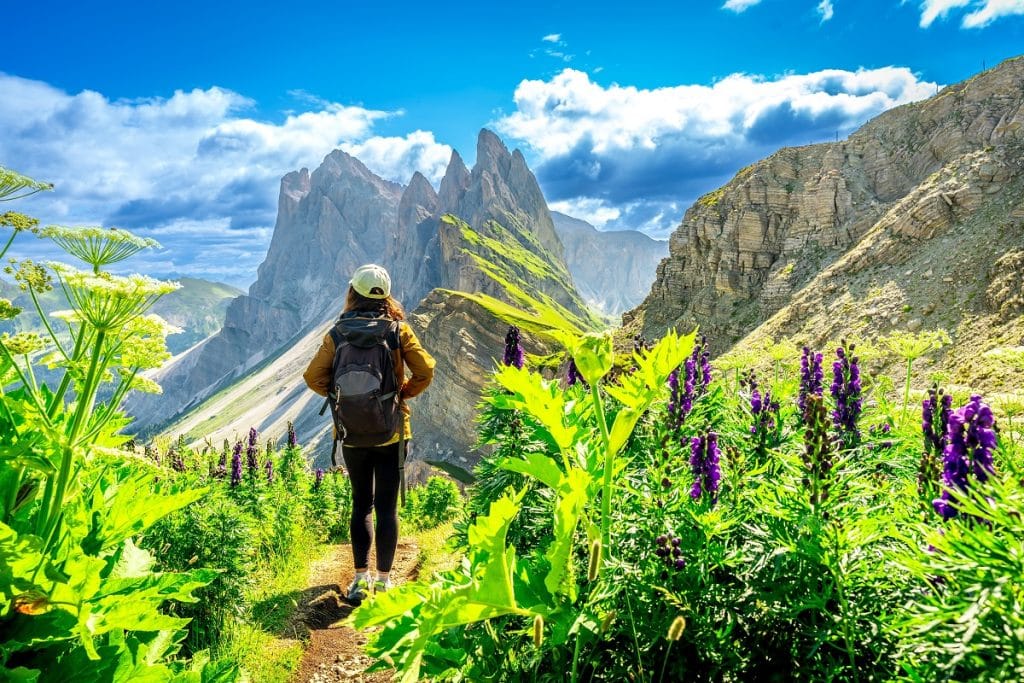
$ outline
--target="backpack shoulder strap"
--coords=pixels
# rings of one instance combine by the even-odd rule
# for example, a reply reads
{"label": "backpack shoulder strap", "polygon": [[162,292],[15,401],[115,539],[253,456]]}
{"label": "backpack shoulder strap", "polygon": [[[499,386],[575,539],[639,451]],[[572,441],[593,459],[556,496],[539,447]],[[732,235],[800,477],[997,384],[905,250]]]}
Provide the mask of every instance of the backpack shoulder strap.
{"label": "backpack shoulder strap", "polygon": [[343,324],[339,321],[329,330],[329,334],[334,344],[335,350],[336,354],[338,350],[345,342],[345,339],[339,327]]}

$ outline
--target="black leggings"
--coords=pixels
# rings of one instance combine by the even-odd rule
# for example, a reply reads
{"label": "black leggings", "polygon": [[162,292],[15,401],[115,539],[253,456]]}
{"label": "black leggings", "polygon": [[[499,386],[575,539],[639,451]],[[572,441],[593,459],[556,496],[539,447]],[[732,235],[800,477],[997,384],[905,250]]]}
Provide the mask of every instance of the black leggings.
{"label": "black leggings", "polygon": [[397,502],[400,484],[399,461],[399,443],[389,445],[373,447],[358,447],[342,446],[343,457],[351,482],[353,503],[350,530],[354,561],[357,569],[368,567],[368,555],[374,535],[372,515],[376,509],[376,553],[377,571],[389,572],[392,566],[398,539]]}

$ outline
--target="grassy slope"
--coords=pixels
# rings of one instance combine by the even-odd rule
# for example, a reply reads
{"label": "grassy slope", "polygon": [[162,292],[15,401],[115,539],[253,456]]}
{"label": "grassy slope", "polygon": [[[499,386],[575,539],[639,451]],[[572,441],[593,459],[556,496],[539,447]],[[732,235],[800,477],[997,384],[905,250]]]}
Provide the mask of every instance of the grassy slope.
{"label": "grassy slope", "polygon": [[[158,314],[169,322],[183,329],[182,333],[168,337],[168,348],[172,354],[178,354],[220,329],[229,301],[242,294],[241,290],[225,284],[192,278],[180,278],[182,288],[158,300],[151,312]],[[10,282],[0,279],[0,296],[10,299],[25,311],[14,321],[0,321],[0,331],[43,331],[29,295]],[[58,287],[40,297],[40,304],[45,314],[70,307]]]}

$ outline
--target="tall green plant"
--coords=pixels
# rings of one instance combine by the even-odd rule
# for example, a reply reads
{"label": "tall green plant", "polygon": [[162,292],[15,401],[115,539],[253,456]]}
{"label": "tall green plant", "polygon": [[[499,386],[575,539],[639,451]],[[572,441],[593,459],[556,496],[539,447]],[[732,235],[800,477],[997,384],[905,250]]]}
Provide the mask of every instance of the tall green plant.
{"label": "tall green plant", "polygon": [[[554,512],[549,543],[542,549],[520,557],[516,547],[507,543],[507,531],[520,510],[524,491],[506,493],[469,527],[465,569],[445,574],[435,584],[411,583],[385,593],[355,611],[351,620],[357,628],[382,626],[369,643],[369,652],[394,664],[406,682],[463,668],[467,654],[445,647],[445,632],[501,617],[515,616],[531,624],[535,646],[554,656],[572,641],[571,680],[578,680],[580,652],[602,633],[589,605],[603,577],[617,477],[626,464],[620,453],[644,411],[665,391],[667,377],[691,353],[694,337],[669,334],[653,349],[634,354],[635,370],[605,389],[618,405],[611,418],[599,385],[614,363],[610,337],[601,334],[563,340],[591,388],[590,401],[570,400],[556,382],[545,381],[538,374],[507,366],[495,373],[495,381],[503,390],[487,398],[494,406],[528,415],[537,439],[547,443],[557,458],[535,450],[500,460],[499,467],[534,479],[554,495]],[[580,527],[585,531],[587,564],[586,581],[576,575]]]}
{"label": "tall green plant", "polygon": [[[22,333],[0,337],[0,549],[0,661],[6,674],[25,680],[127,680],[143,676],[150,680],[196,680],[231,674],[228,669],[199,663],[193,672],[167,663],[177,652],[184,621],[160,613],[167,600],[192,601],[194,591],[214,577],[211,571],[160,573],[153,571],[154,557],[133,539],[164,516],[202,497],[203,490],[182,491],[157,484],[158,472],[115,449],[128,438],[117,433],[127,424],[117,405],[131,389],[159,389],[139,374],[168,359],[164,336],[173,330],[157,317],[144,315],[156,300],[178,286],[139,275],[115,276],[102,269],[156,243],[116,229],[48,227],[38,232],[34,219],[8,212],[0,222],[14,230],[0,257],[20,232],[31,231],[51,239],[92,266],[87,272],[59,263],[41,265],[26,259],[6,269],[31,300],[45,332],[41,335]],[[0,168],[0,199],[16,198],[50,187]],[[38,297],[58,283],[72,309],[54,316],[63,324],[59,333],[43,313]],[[36,369],[42,365],[64,371],[55,389],[38,380]],[[8,318],[22,314],[6,300],[0,306]]]}

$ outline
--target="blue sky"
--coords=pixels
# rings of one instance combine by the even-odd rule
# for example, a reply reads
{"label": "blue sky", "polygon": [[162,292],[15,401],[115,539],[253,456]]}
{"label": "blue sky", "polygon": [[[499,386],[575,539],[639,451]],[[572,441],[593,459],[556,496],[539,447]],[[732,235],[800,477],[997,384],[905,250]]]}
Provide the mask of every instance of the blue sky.
{"label": "blue sky", "polygon": [[55,193],[23,202],[21,208],[51,222],[119,225],[156,237],[168,247],[144,262],[149,271],[210,276],[243,285],[253,281],[272,231],[280,175],[302,165],[313,167],[338,145],[359,157],[373,170],[401,183],[418,169],[437,182],[453,146],[471,163],[478,129],[489,126],[526,155],[553,206],[607,228],[634,228],[665,237],[695,198],[727,180],[738,168],[785,145],[835,139],[891,106],[913,101],[1024,51],[1024,0],[722,0],[718,2],[552,3],[364,3],[308,1],[287,9],[282,2],[58,2],[5,6],[5,45],[0,57],[0,163],[57,184]]}

